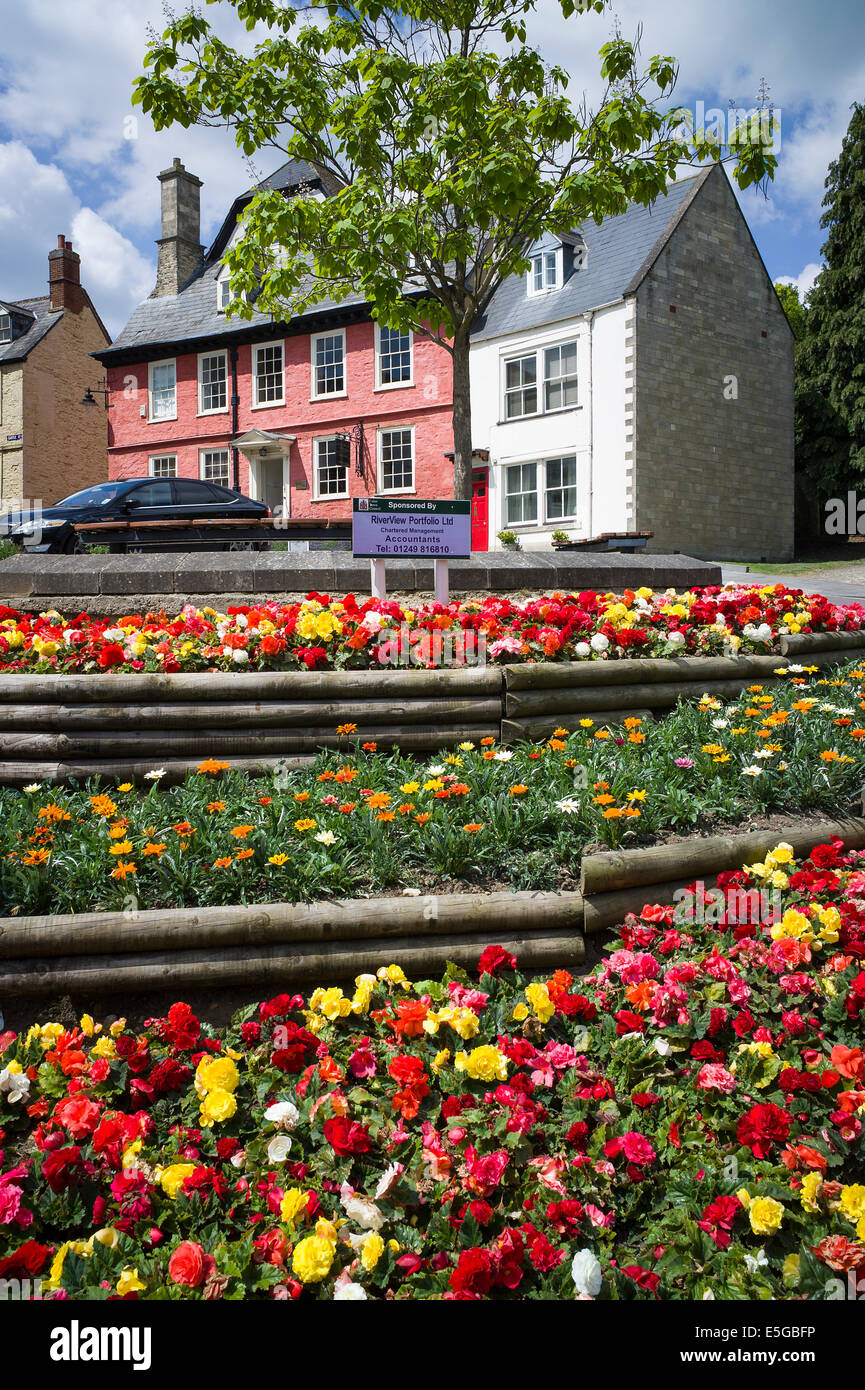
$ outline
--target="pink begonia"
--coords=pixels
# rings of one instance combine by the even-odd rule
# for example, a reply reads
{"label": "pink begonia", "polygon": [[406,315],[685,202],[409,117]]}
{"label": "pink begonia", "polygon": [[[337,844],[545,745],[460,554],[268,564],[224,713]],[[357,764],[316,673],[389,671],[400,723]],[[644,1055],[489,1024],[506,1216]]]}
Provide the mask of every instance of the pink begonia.
{"label": "pink begonia", "polygon": [[706,1090],[715,1090],[725,1094],[730,1094],[736,1087],[735,1077],[722,1065],[714,1063],[707,1063],[701,1069],[697,1077],[696,1084],[699,1089]]}

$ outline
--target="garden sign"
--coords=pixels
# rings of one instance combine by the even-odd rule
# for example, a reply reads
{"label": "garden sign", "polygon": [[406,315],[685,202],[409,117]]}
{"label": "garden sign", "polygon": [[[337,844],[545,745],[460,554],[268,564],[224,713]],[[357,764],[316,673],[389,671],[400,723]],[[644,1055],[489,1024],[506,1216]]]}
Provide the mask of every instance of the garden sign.
{"label": "garden sign", "polygon": [[371,593],[374,598],[386,598],[385,562],[387,558],[432,558],[434,562],[436,600],[446,604],[449,597],[448,562],[450,558],[467,558],[471,552],[470,501],[382,498],[374,497],[353,499],[353,555],[371,560]]}

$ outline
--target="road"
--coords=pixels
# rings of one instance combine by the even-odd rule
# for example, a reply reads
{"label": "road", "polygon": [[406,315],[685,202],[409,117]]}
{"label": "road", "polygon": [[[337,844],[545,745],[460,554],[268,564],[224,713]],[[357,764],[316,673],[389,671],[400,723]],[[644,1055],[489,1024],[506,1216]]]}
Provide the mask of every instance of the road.
{"label": "road", "polygon": [[865,566],[854,564],[833,569],[791,576],[761,574],[757,572],[748,572],[743,565],[722,564],[722,574],[725,583],[747,583],[770,584],[781,582],[808,592],[818,592],[834,603],[847,603],[858,602],[865,605]]}

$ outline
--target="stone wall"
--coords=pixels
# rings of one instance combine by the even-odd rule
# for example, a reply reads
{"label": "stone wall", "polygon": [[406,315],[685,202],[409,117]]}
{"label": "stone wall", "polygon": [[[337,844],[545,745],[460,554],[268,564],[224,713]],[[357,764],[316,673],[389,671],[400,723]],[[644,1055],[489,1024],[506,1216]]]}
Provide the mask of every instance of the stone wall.
{"label": "stone wall", "polygon": [[678,549],[694,556],[744,560],[789,560],[793,551],[793,339],[780,304],[722,168],[711,172],[636,294],[634,528],[653,531],[653,550]]}
{"label": "stone wall", "polygon": [[23,364],[19,362],[0,364],[0,510],[5,511],[18,506],[23,494],[23,440],[8,440],[9,436],[23,433]]}
{"label": "stone wall", "polygon": [[50,506],[80,488],[106,480],[108,473],[106,414],[99,394],[94,405],[87,406],[80,404],[88,386],[94,386],[102,373],[89,354],[105,346],[106,338],[93,312],[85,305],[78,314],[66,309],[51,331],[34,346],[23,366],[24,375],[23,404],[24,457],[22,495]]}

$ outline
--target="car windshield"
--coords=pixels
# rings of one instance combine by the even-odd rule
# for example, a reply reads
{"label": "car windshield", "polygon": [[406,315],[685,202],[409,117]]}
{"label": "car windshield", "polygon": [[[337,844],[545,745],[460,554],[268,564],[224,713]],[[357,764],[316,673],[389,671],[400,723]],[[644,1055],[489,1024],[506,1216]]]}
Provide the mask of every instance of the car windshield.
{"label": "car windshield", "polygon": [[128,486],[126,480],[96,485],[73,494],[54,505],[61,506],[73,506],[104,505],[116,499],[121,492],[125,491]]}

